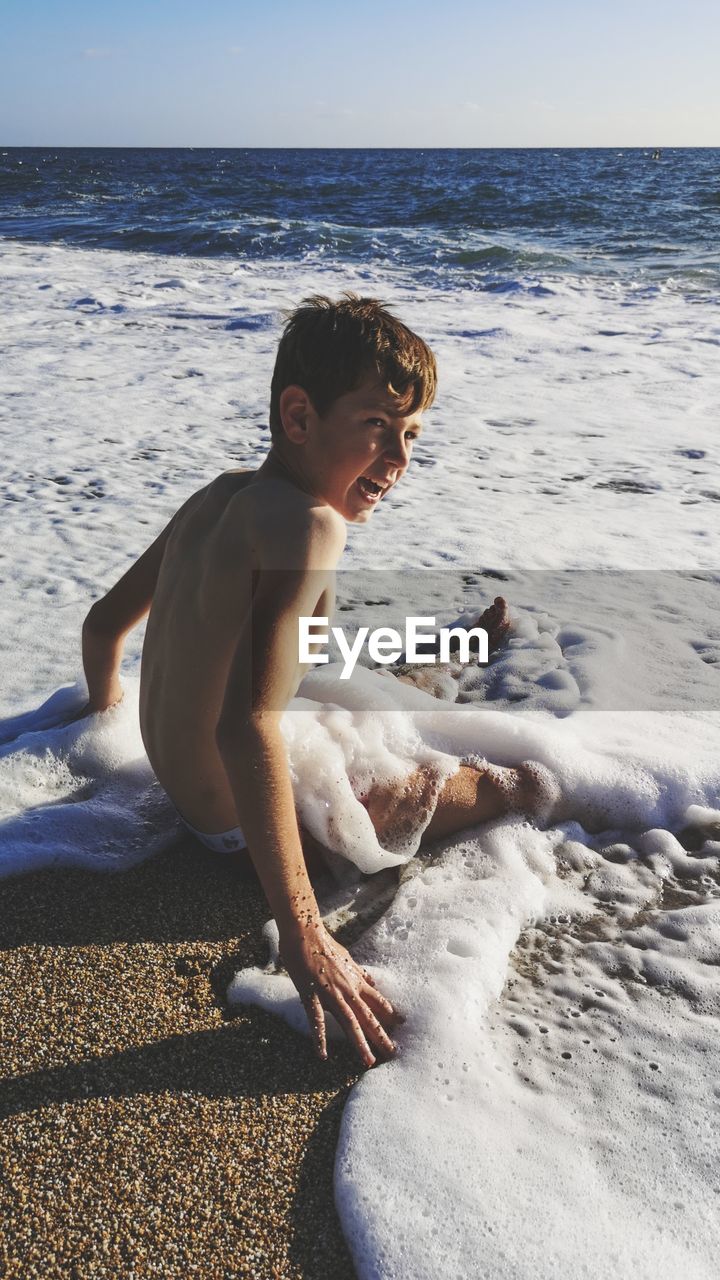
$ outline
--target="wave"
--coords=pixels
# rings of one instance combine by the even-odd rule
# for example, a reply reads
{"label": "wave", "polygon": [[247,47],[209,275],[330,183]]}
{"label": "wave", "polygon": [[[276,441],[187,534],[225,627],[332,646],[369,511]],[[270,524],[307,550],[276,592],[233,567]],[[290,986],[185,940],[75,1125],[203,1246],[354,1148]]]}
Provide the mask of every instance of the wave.
{"label": "wave", "polygon": [[483,284],[484,272],[517,277],[527,270],[573,271],[630,276],[639,270],[661,280],[671,258],[674,277],[697,267],[699,254],[715,288],[720,277],[720,256],[715,252],[718,194],[714,151],[667,150],[659,163],[646,150],[492,151],[315,151],[112,149],[9,149],[0,156],[0,236],[32,242],[49,242],[185,256],[312,261],[313,254],[376,263],[403,261],[416,270],[450,272],[460,285]]}

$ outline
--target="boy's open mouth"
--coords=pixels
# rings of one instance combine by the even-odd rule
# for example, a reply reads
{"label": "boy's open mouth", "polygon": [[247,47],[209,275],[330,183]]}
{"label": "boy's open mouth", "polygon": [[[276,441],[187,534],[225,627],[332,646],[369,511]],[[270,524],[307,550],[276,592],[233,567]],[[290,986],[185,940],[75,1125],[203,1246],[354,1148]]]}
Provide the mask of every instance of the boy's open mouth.
{"label": "boy's open mouth", "polygon": [[366,476],[362,476],[357,480],[356,484],[366,502],[375,503],[379,501],[389,487],[389,485],[384,485]]}

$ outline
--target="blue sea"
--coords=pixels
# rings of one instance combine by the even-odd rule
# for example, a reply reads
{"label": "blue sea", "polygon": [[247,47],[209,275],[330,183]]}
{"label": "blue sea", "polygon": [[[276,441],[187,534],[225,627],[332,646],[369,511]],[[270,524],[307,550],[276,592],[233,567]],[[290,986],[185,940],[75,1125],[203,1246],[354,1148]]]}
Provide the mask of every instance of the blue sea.
{"label": "blue sea", "polygon": [[717,291],[720,280],[720,149],[481,149],[477,150],[147,149],[8,149],[0,153],[0,237],[164,254],[315,263],[330,259],[407,269],[418,283],[485,290],[505,290],[533,275],[603,276],[649,284],[665,283],[691,295]]}

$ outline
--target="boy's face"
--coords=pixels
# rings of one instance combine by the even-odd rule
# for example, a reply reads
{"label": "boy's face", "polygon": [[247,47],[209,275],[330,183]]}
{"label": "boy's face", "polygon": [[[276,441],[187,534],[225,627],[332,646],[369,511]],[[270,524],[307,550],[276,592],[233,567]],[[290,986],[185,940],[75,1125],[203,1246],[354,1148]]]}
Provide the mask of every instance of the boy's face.
{"label": "boy's face", "polygon": [[409,464],[413,445],[421,431],[421,413],[398,412],[398,401],[375,376],[370,376],[358,388],[339,397],[321,418],[313,409],[309,416],[304,462],[315,493],[329,503],[349,522],[366,523],[385,494],[403,477]]}

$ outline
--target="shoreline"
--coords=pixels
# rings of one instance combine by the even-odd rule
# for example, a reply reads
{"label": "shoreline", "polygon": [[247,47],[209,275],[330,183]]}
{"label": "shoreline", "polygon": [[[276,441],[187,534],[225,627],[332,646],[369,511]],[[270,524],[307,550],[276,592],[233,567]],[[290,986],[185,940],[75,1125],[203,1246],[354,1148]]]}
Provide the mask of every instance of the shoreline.
{"label": "shoreline", "polygon": [[353,1280],[354,1273],[333,1204],[333,1156],[346,1095],[358,1074],[350,1051],[335,1045],[329,1063],[316,1062],[309,1043],[257,1008],[231,1013],[224,1002],[225,987],[237,967],[264,962],[260,928],[269,914],[257,886],[188,839],[139,866],[118,874],[57,868],[0,881],[3,956],[0,1001],[3,1076],[0,1130],[4,1238],[0,1246],[3,1274],[9,1278],[160,1276],[286,1277],[307,1280]]}

